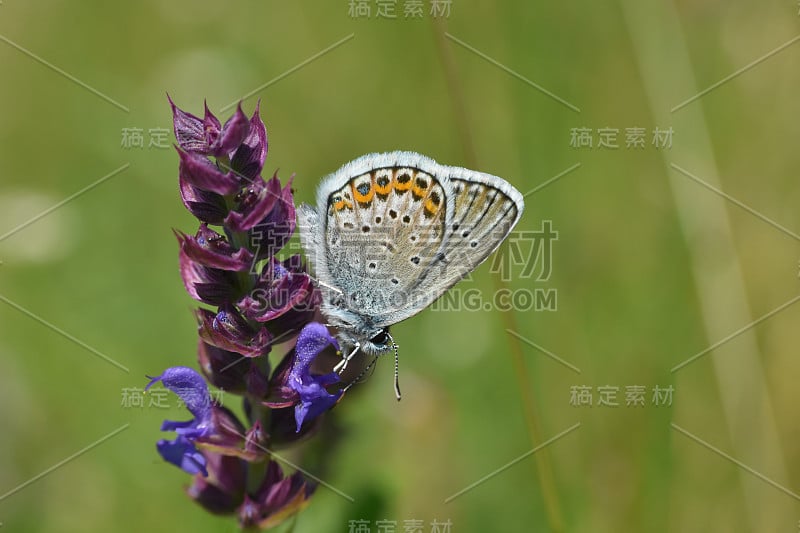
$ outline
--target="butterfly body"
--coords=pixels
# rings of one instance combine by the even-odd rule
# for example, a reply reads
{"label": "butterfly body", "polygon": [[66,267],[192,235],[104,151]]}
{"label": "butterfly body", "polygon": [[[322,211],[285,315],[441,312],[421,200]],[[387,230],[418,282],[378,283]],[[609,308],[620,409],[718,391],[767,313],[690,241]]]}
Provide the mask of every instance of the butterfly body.
{"label": "butterfly body", "polygon": [[322,295],[322,311],[331,325],[337,327],[343,344],[373,356],[390,351],[395,345],[387,331],[389,327],[421,311],[474,269],[498,247],[521,217],[524,207],[522,195],[506,181],[498,177],[458,167],[442,165],[421,154],[397,151],[363,156],[347,164],[323,180],[317,192],[316,206],[301,205],[298,214],[301,241],[317,277]]}

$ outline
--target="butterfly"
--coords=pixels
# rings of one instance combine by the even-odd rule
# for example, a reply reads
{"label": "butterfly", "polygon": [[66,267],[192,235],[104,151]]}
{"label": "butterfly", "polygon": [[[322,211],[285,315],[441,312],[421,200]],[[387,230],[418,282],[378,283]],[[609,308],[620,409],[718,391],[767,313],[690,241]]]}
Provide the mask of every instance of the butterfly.
{"label": "butterfly", "polygon": [[416,152],[397,151],[363,155],[323,179],[317,191],[316,206],[300,205],[297,214],[301,243],[312,266],[322,293],[321,311],[331,326],[338,328],[337,338],[348,352],[334,370],[340,373],[358,351],[375,357],[393,350],[395,355],[395,391],[399,401],[398,366],[398,348],[389,332],[389,327],[420,312],[473,270],[497,249],[519,220],[524,210],[523,197],[517,189],[499,177],[459,167],[442,165]]}

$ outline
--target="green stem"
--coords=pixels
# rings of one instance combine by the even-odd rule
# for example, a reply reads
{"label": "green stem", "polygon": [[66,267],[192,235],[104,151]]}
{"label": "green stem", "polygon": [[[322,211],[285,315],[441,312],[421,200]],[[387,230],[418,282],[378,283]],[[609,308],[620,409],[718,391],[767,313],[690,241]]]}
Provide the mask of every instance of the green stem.
{"label": "green stem", "polygon": [[[247,482],[246,487],[249,494],[255,494],[262,482],[266,473],[269,457],[267,456],[257,462],[252,462],[248,463],[247,472]],[[250,423],[251,427],[257,422],[261,423],[262,431],[267,426],[269,414],[269,410],[263,406],[260,399],[249,395],[247,399],[250,403]],[[266,361],[267,357],[260,357],[257,361]]]}
{"label": "green stem", "polygon": [[[252,249],[250,240],[250,236],[248,232],[230,232],[230,243],[234,248],[239,249],[243,248]],[[253,269],[241,272],[237,272],[237,277],[243,294],[247,293],[252,289],[255,282],[253,274],[257,269]],[[221,157],[216,160],[217,168],[223,171],[232,171],[229,158]],[[226,207],[229,211],[234,209],[236,205],[236,193],[225,195],[224,199]]]}

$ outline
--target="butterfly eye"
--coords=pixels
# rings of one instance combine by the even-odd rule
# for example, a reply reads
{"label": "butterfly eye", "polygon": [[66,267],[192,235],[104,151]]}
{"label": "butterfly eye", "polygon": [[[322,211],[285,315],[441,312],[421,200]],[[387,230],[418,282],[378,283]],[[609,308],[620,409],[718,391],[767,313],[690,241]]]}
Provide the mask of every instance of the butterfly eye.
{"label": "butterfly eye", "polygon": [[388,344],[390,338],[387,331],[384,329],[381,330],[374,336],[370,339],[370,342],[376,345],[382,346]]}

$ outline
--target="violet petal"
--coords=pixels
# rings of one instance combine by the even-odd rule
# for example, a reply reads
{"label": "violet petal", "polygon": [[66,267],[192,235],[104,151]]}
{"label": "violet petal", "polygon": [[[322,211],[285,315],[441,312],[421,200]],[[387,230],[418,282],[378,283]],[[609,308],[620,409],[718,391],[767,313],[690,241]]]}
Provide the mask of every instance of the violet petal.
{"label": "violet petal", "polygon": [[282,198],[280,182],[274,179],[266,183],[261,178],[257,178],[236,196],[237,206],[230,211],[224,222],[227,227],[234,231],[241,232],[249,230],[265,219]]}
{"label": "violet petal", "polygon": [[251,269],[253,261],[253,254],[245,248],[236,249],[229,243],[225,237],[212,230],[206,224],[202,224],[194,237],[176,231],[176,235],[181,245],[181,249],[188,258],[202,265],[232,271],[243,272]]}
{"label": "violet petal", "polygon": [[209,147],[206,141],[204,121],[192,114],[183,111],[177,107],[169,95],[168,98],[173,114],[173,126],[176,139],[180,147],[185,151],[197,153],[207,154]]}
{"label": "violet petal", "polygon": [[179,170],[180,178],[197,188],[223,195],[231,194],[239,190],[243,185],[243,180],[230,170],[226,173],[222,171],[204,155],[178,149],[180,160]]}
{"label": "violet petal", "polygon": [[247,136],[250,128],[250,122],[242,111],[240,103],[237,107],[235,114],[228,120],[222,128],[218,138],[214,144],[211,144],[212,150],[212,154],[217,157],[224,156],[236,149],[244,140]]}
{"label": "violet petal", "polygon": [[196,313],[198,321],[198,329],[200,337],[206,342],[221,349],[238,353],[247,357],[256,357],[268,354],[271,348],[272,336],[265,327],[254,329],[244,320],[232,306],[222,306],[217,314],[205,309],[198,309]]}
{"label": "violet petal", "polygon": [[221,225],[229,211],[225,203],[224,197],[217,193],[198,188],[191,184],[182,177],[179,177],[179,186],[182,202],[188,211],[203,222],[210,224]]}
{"label": "violet petal", "polygon": [[250,126],[248,135],[242,142],[240,146],[233,152],[229,154],[232,169],[239,175],[253,180],[261,173],[268,150],[267,134],[264,122],[260,119],[260,101],[259,101],[250,120]]}

